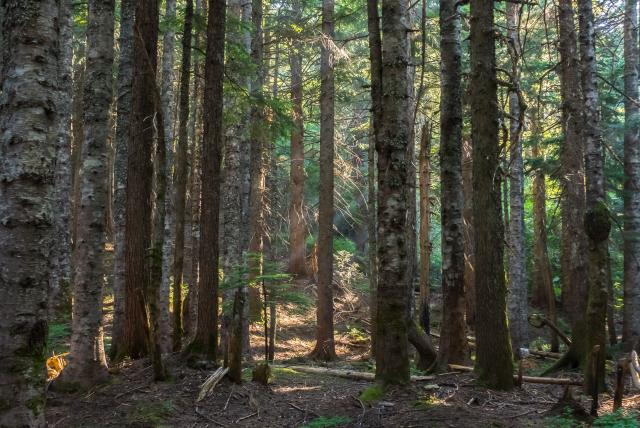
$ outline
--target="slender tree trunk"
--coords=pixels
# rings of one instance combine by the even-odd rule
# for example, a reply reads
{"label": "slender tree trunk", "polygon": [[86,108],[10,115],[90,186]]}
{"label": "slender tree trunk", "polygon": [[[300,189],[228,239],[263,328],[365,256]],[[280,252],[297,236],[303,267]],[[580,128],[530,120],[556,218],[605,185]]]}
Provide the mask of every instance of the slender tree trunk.
{"label": "slender tree trunk", "polygon": [[405,232],[408,226],[406,212],[408,208],[406,185],[408,170],[407,147],[410,142],[410,104],[407,96],[409,52],[408,48],[406,16],[407,4],[405,0],[384,0],[382,6],[381,105],[382,111],[380,124],[381,128],[376,142],[378,157],[378,236],[381,243],[378,247],[379,273],[376,330],[376,379],[384,384],[405,383],[409,380],[408,338],[410,318],[407,308],[409,285],[407,244],[405,240]]}
{"label": "slender tree trunk", "polygon": [[156,129],[158,124],[155,97],[156,89],[156,80],[158,23],[158,2],[154,0],[139,0],[135,13],[133,59],[132,108],[127,169],[125,243],[125,318],[122,342],[117,359],[127,356],[134,358],[140,358],[155,350],[149,348],[154,334],[149,330],[148,315],[146,304],[155,301],[154,287],[151,286],[151,265],[148,251],[152,246],[152,193],[154,168],[152,162],[152,155]]}
{"label": "slender tree trunk", "polygon": [[431,134],[431,124],[425,124],[422,129],[420,145],[419,162],[420,211],[420,226],[419,231],[420,253],[420,278],[419,317],[419,324],[427,335],[430,331],[430,260],[431,252],[430,229],[431,212],[430,199],[431,181],[430,177],[431,173],[430,168]]}
{"label": "slender tree trunk", "polygon": [[[67,313],[71,305],[71,238],[70,234],[71,218],[71,165],[70,161],[71,149],[71,124],[73,43],[62,43],[60,47],[59,68],[59,88],[61,96],[57,108],[59,119],[59,130],[56,160],[55,191],[56,231],[55,254],[52,262],[53,266],[49,299],[50,305],[49,316],[50,320],[60,313]],[[71,0],[60,0],[59,15],[60,40],[73,40],[73,25]]]}
{"label": "slender tree trunk", "polygon": [[463,227],[464,249],[464,256],[465,264],[464,273],[466,316],[466,323],[468,327],[474,329],[476,317],[475,282],[475,242],[473,210],[473,175],[472,144],[470,140],[464,139],[462,143],[462,171],[463,193]]}
{"label": "slender tree trunk", "polygon": [[509,92],[509,98],[510,126],[509,131],[510,143],[510,190],[509,199],[510,203],[509,236],[509,286],[508,303],[509,325],[511,335],[512,347],[516,352],[517,357],[519,348],[528,348],[529,340],[527,312],[528,304],[525,244],[524,205],[524,172],[521,137],[523,126],[524,113],[526,106],[522,104],[520,97],[520,60],[521,56],[519,31],[520,25],[520,11],[522,6],[515,3],[507,3],[507,17],[509,48],[511,60],[512,87]]}
{"label": "slender tree trunk", "polygon": [[333,334],[333,222],[334,206],[334,137],[335,115],[334,98],[335,94],[334,71],[334,60],[331,46],[334,36],[334,0],[323,0],[322,7],[322,21],[321,74],[320,107],[321,111],[320,134],[320,169],[318,229],[318,247],[317,310],[316,345],[311,354],[314,358],[325,360],[331,360],[336,358]]}
{"label": "slender tree trunk", "polygon": [[[293,124],[290,141],[291,153],[290,182],[291,193],[289,211],[289,273],[303,278],[307,275],[305,239],[306,235],[306,228],[304,216],[304,183],[305,179],[304,162],[304,121],[303,98],[302,63],[302,44],[294,38],[291,43],[290,67],[291,73],[291,96],[293,107]],[[301,22],[301,12],[297,12],[295,20],[298,26]],[[296,10],[301,11],[299,2]]]}
{"label": "slender tree trunk", "polygon": [[[173,68],[174,62],[175,33],[174,29],[176,17],[176,0],[165,0],[165,11],[164,20],[167,24],[165,28],[162,45],[161,86],[161,99],[164,128],[164,140],[166,156],[165,180],[167,184],[167,194],[173,195],[173,187],[174,155],[175,127],[174,121],[175,101],[174,85],[175,75]],[[165,198],[165,218],[163,247],[162,252],[162,280],[160,288],[160,333],[162,340],[160,344],[164,353],[171,348],[170,332],[170,318],[169,303],[170,285],[173,262],[173,250],[175,238],[175,216],[173,198]]]}
{"label": "slender tree trunk", "polygon": [[2,2],[2,80],[0,84],[0,127],[3,131],[0,137],[0,246],[0,314],[0,426],[46,427],[44,411],[45,400],[45,372],[48,292],[52,252],[56,238],[53,207],[55,163],[59,128],[56,104],[61,95],[58,90],[59,30],[57,19],[59,12],[59,2],[51,0],[28,2],[21,0],[8,0]]}
{"label": "slender tree trunk", "polygon": [[68,366],[64,370],[60,381],[86,389],[105,380],[108,376],[103,342],[102,319],[102,296],[104,280],[104,266],[106,231],[105,212],[108,201],[108,166],[109,112],[113,96],[113,81],[112,72],[113,62],[114,12],[115,0],[90,0],[88,4],[87,48],[86,77],[84,95],[84,142],[80,180],[80,199],[77,222],[78,226],[78,240],[74,250],[73,305],[72,332]]}
{"label": "slender tree trunk", "polygon": [[182,42],[182,55],[179,109],[178,145],[176,150],[175,163],[175,171],[173,191],[173,207],[175,214],[175,237],[173,259],[173,327],[172,346],[174,351],[179,351],[181,347],[182,327],[182,293],[184,258],[185,220],[185,203],[187,188],[188,164],[188,128],[189,112],[191,53],[193,12],[193,0],[187,0],[185,12],[185,17]]}
{"label": "slender tree trunk", "polygon": [[473,151],[473,217],[484,221],[475,223],[476,300],[477,304],[476,325],[476,337],[477,341],[475,370],[481,382],[492,388],[509,390],[513,385],[513,371],[512,354],[506,310],[507,289],[504,276],[503,257],[504,246],[502,238],[504,236],[500,193],[501,176],[495,172],[499,167],[498,112],[494,30],[494,0],[471,0],[471,57],[472,71],[470,84]]}
{"label": "slender tree trunk", "polygon": [[[604,153],[599,126],[599,116],[598,95],[596,83],[595,32],[591,0],[578,0],[580,31],[579,35],[582,90],[584,102],[584,126],[583,131],[585,147],[586,195],[586,210],[584,220],[585,232],[588,238],[588,277],[589,293],[586,316],[587,330],[587,363],[584,367],[585,390],[589,393],[604,391],[607,299],[608,277],[608,239],[611,226],[608,207],[606,201],[604,167]],[[592,352],[595,346],[599,346],[600,351],[596,353]]]}
{"label": "slender tree trunk", "polygon": [[586,311],[587,279],[585,257],[587,250],[583,225],[585,208],[584,171],[584,147],[581,132],[582,128],[581,93],[579,71],[580,67],[577,49],[577,39],[574,20],[574,12],[571,0],[559,0],[558,8],[560,65],[561,75],[562,119],[564,134],[564,142],[561,153],[562,177],[561,181],[563,197],[561,201],[562,228],[561,247],[562,304],[571,323],[573,343],[570,355],[571,364],[575,367],[586,354],[585,341],[585,326],[584,315]]}
{"label": "slender tree trunk", "polygon": [[198,287],[198,306],[196,334],[188,349],[191,353],[199,354],[211,360],[216,358],[218,334],[218,293],[219,219],[220,197],[221,163],[223,140],[222,113],[223,99],[224,53],[225,19],[226,5],[224,0],[209,0],[205,70],[204,103],[204,126],[202,152],[202,187],[200,224],[201,238],[199,252],[199,259],[206,262],[201,264]]}
{"label": "slender tree trunk", "polygon": [[449,363],[461,364],[467,360],[467,344],[465,323],[464,256],[463,221],[462,143],[461,58],[460,33],[460,19],[455,0],[440,0],[441,68],[441,140],[440,147],[441,195],[442,263],[443,316],[438,363],[441,369],[446,369]]}
{"label": "slender tree trunk", "polygon": [[626,0],[624,28],[624,49],[625,55],[624,82],[626,98],[625,105],[624,166],[625,173],[624,194],[624,309],[622,340],[628,350],[640,340],[640,108],[637,103],[640,97],[638,86],[638,63],[639,59],[638,36],[638,0]]}
{"label": "slender tree trunk", "polygon": [[125,303],[125,217],[128,147],[130,132],[131,108],[132,102],[133,56],[133,28],[135,9],[134,0],[122,0],[120,6],[120,31],[119,44],[120,52],[117,79],[117,88],[116,151],[114,169],[114,225],[115,229],[114,248],[114,272],[113,276],[114,308],[110,356],[113,360],[118,354],[120,344],[122,339]]}
{"label": "slender tree trunk", "polygon": [[79,194],[79,185],[80,181],[79,177],[82,155],[82,150],[84,138],[83,124],[84,112],[84,100],[85,58],[86,38],[84,33],[78,38],[79,46],[75,54],[76,60],[73,73],[73,82],[72,127],[71,174],[72,180],[71,222],[70,229],[72,249],[77,241],[77,217]]}
{"label": "slender tree trunk", "polygon": [[371,345],[372,356],[375,358],[377,334],[377,290],[378,286],[377,227],[376,155],[378,143],[381,139],[382,111],[382,45],[380,31],[380,20],[378,10],[378,0],[369,0],[367,4],[368,19],[369,49],[371,69],[371,129],[369,137],[368,166],[368,190],[369,214],[368,218],[369,226],[369,283],[370,291]]}

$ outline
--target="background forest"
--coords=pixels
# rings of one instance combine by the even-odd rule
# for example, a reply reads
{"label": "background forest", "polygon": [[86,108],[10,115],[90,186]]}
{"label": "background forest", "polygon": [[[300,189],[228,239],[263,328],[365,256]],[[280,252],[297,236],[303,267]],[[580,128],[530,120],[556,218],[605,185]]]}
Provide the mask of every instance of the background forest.
{"label": "background forest", "polygon": [[[2,65],[0,83],[0,426],[193,425],[338,426],[520,426],[637,425],[640,336],[640,65],[637,0],[281,0],[6,0],[0,6]],[[110,420],[98,422],[97,400],[114,408]]]}

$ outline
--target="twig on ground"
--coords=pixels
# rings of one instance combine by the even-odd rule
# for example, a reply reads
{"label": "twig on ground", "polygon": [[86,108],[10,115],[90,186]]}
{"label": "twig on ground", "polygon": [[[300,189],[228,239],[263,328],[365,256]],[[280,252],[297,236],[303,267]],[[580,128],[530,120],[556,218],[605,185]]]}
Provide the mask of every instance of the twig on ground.
{"label": "twig on ground", "polygon": [[258,415],[258,412],[254,412],[254,413],[248,415],[240,418],[235,421],[236,424],[244,420],[248,419],[257,415]]}
{"label": "twig on ground", "polygon": [[203,418],[204,419],[216,425],[221,427],[226,428],[227,426],[221,423],[199,411],[198,407],[196,407],[195,410],[196,414]]}

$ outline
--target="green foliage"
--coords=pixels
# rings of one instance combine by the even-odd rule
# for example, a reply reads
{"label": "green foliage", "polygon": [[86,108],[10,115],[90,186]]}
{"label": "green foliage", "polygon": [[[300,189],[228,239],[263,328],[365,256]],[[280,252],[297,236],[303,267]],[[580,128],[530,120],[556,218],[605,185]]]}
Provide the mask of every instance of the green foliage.
{"label": "green foliage", "polygon": [[56,354],[60,354],[69,351],[69,340],[71,332],[69,322],[60,322],[58,323],[53,323],[49,324],[47,347],[49,352],[55,352]]}
{"label": "green foliage", "polygon": [[[636,428],[640,426],[638,420],[638,413],[634,411],[627,411],[619,410],[615,412],[604,414],[600,416],[592,422],[591,427],[622,428]],[[589,425],[572,417],[572,410],[568,407],[564,409],[562,415],[546,418],[544,423],[545,428],[580,428],[589,426]]]}
{"label": "green foliage", "polygon": [[367,404],[371,404],[381,400],[384,395],[384,390],[382,386],[378,384],[373,385],[368,387],[361,393],[359,398],[363,403]]}
{"label": "green foliage", "polygon": [[337,237],[339,238],[334,238],[333,243],[333,250],[334,254],[341,252],[347,252],[351,254],[356,254],[356,247],[355,243],[351,240],[347,238],[341,237]]}
{"label": "green foliage", "polygon": [[349,418],[342,416],[336,416],[328,418],[321,416],[301,426],[300,428],[327,428],[343,426],[347,424],[351,421]]}

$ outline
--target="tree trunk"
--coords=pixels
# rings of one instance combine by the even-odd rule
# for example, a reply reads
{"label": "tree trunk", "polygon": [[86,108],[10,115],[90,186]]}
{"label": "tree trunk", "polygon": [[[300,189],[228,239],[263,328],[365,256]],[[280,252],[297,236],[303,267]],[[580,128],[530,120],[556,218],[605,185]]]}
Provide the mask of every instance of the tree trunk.
{"label": "tree trunk", "polygon": [[128,141],[130,134],[130,127],[132,98],[133,60],[133,28],[135,8],[134,0],[122,0],[120,7],[120,31],[119,44],[120,52],[117,81],[116,151],[114,169],[114,226],[115,230],[114,247],[114,272],[113,276],[114,308],[110,356],[113,360],[118,354],[120,344],[122,339],[125,303],[125,215],[128,149]]}
{"label": "tree trunk", "polygon": [[406,13],[407,5],[405,0],[384,0],[382,10],[381,113],[380,131],[376,139],[378,158],[378,236],[381,243],[378,247],[379,273],[378,281],[376,333],[376,379],[384,384],[405,383],[409,381],[408,337],[409,323],[407,306],[409,286],[407,245],[405,231],[409,227],[406,213],[408,206],[406,186],[408,170],[407,147],[410,142],[410,129],[411,123],[410,106],[407,94],[409,53],[407,39]]}
{"label": "tree trunk", "polygon": [[150,350],[149,345],[150,335],[146,303],[156,299],[151,286],[151,267],[149,253],[152,243],[152,193],[154,169],[152,163],[152,156],[155,134],[157,114],[155,98],[156,88],[157,43],[158,31],[158,3],[153,0],[140,0],[135,11],[133,63],[132,108],[127,169],[125,244],[125,318],[123,338],[117,359],[127,356],[134,358],[145,357]]}
{"label": "tree trunk", "polygon": [[464,255],[465,264],[464,273],[464,278],[466,314],[466,323],[469,328],[475,329],[476,312],[475,295],[475,244],[473,210],[473,191],[472,144],[470,140],[464,139],[462,143],[462,171],[463,193],[463,221]]}
{"label": "tree trunk", "polygon": [[80,199],[77,222],[78,226],[78,239],[74,251],[73,304],[72,330],[69,362],[59,381],[86,389],[106,379],[108,375],[103,343],[102,320],[102,296],[104,280],[104,268],[106,225],[104,214],[108,203],[108,141],[110,133],[109,118],[113,92],[113,81],[112,72],[113,62],[114,12],[115,0],[90,0],[88,4],[87,48],[86,76],[84,94],[84,142],[80,180]]}
{"label": "tree trunk", "polygon": [[525,107],[520,100],[520,60],[521,56],[519,31],[520,25],[520,13],[522,6],[515,3],[507,3],[507,13],[509,48],[511,60],[512,87],[509,93],[510,128],[509,132],[510,142],[510,190],[509,199],[510,203],[509,236],[510,240],[509,263],[509,287],[508,302],[509,326],[511,335],[512,347],[517,353],[520,348],[528,348],[529,341],[527,313],[528,304],[525,244],[524,203],[524,172],[521,137],[522,133]]}
{"label": "tree trunk", "polygon": [[320,128],[320,168],[319,191],[318,236],[317,246],[318,250],[317,309],[316,344],[310,355],[314,358],[328,361],[336,358],[333,331],[333,227],[334,205],[334,140],[335,112],[334,99],[335,93],[334,70],[334,60],[331,48],[334,36],[334,0],[322,0],[322,18],[321,75],[320,104],[321,115]]}
{"label": "tree trunk", "polygon": [[604,151],[599,126],[598,95],[596,81],[595,28],[591,0],[579,0],[579,29],[581,76],[584,105],[584,124],[583,131],[585,146],[586,196],[586,210],[584,220],[585,232],[588,238],[588,280],[589,290],[586,316],[587,332],[587,351],[599,346],[600,352],[587,354],[587,363],[584,367],[584,381],[586,393],[604,392],[605,357],[608,268],[608,239],[611,226],[609,212],[606,201],[604,167]]}
{"label": "tree trunk", "polygon": [[175,170],[173,192],[173,207],[175,215],[175,236],[173,258],[173,324],[172,347],[174,352],[180,350],[182,333],[182,293],[184,258],[185,224],[185,203],[187,188],[188,164],[188,127],[189,114],[191,52],[192,34],[193,8],[193,0],[187,0],[185,12],[185,17],[182,41],[182,56],[180,89],[178,142],[175,159]]}
{"label": "tree trunk", "polygon": [[463,219],[462,140],[461,70],[462,64],[460,40],[460,19],[455,0],[441,0],[440,5],[441,95],[441,133],[440,153],[441,189],[442,268],[443,315],[438,364],[445,371],[450,363],[461,364],[467,361],[467,344],[465,323],[464,256]]}
{"label": "tree trunk", "polygon": [[[61,43],[60,48],[60,54],[58,68],[60,97],[57,108],[59,119],[59,126],[58,143],[56,159],[55,191],[56,231],[55,254],[52,262],[53,266],[49,299],[50,306],[49,315],[50,320],[60,313],[68,314],[68,310],[71,306],[71,238],[70,234],[71,218],[71,165],[70,161],[71,147],[72,70],[73,43]],[[73,40],[73,25],[71,0],[60,0],[59,17],[60,40]]]}
{"label": "tree trunk", "polygon": [[418,316],[420,326],[428,336],[430,330],[430,257],[431,253],[430,230],[431,211],[430,202],[430,191],[431,183],[430,174],[431,126],[430,124],[425,124],[422,129],[420,145],[419,162],[420,209],[420,226],[419,231],[420,253],[420,285],[419,312]]}
{"label": "tree trunk", "polygon": [[587,249],[583,226],[585,205],[584,174],[584,149],[581,131],[582,127],[581,94],[579,70],[580,66],[578,56],[573,6],[571,0],[560,0],[558,5],[560,67],[561,75],[562,119],[564,134],[564,142],[561,153],[561,182],[563,198],[561,200],[562,225],[561,248],[562,305],[571,323],[573,342],[571,362],[573,366],[577,365],[586,353],[584,345],[585,335],[584,315],[586,311],[587,282],[585,256]]}
{"label": "tree trunk", "polygon": [[[302,45],[295,37],[292,41],[290,61],[291,79],[291,96],[293,108],[293,124],[290,141],[291,152],[290,183],[291,193],[289,211],[289,273],[303,278],[307,275],[306,256],[306,228],[304,214],[304,183],[305,179],[304,162],[304,121],[303,98],[302,63]],[[297,14],[294,22],[301,26],[301,11],[300,4],[297,4]]]}
{"label": "tree trunk", "polygon": [[[167,194],[173,195],[173,181],[172,171],[175,171],[174,154],[175,129],[174,118],[175,105],[174,82],[174,52],[175,40],[176,0],[165,0],[165,12],[164,19],[166,23],[162,45],[161,90],[161,99],[164,128],[164,140],[166,156],[165,180],[167,184]],[[164,353],[171,348],[170,331],[170,318],[169,303],[170,285],[173,261],[173,249],[175,238],[175,209],[172,198],[165,198],[165,218],[163,247],[162,252],[162,279],[160,289],[160,333],[162,340],[160,344]]]}
{"label": "tree trunk", "polygon": [[54,196],[53,182],[59,125],[56,104],[61,95],[58,90],[59,35],[57,22],[59,2],[50,0],[34,2],[10,0],[3,2],[2,39],[4,43],[3,49],[0,109],[0,127],[3,131],[0,137],[0,235],[0,314],[0,422],[0,426],[44,427],[45,379],[48,292],[52,252],[55,238],[54,212],[50,202]]}
{"label": "tree trunk", "polygon": [[188,349],[191,353],[199,354],[213,361],[216,357],[218,334],[218,286],[219,224],[221,161],[223,141],[222,112],[223,104],[224,52],[225,21],[226,5],[224,0],[209,0],[205,70],[204,103],[204,126],[202,152],[202,183],[207,185],[202,187],[200,226],[201,235],[199,253],[199,259],[207,262],[201,264],[198,287],[198,304],[196,334]]}
{"label": "tree trunk", "polygon": [[637,103],[640,96],[638,88],[638,63],[639,59],[638,36],[638,0],[626,0],[624,28],[624,48],[625,64],[624,73],[625,101],[624,169],[625,180],[624,185],[624,292],[623,342],[628,350],[640,339],[640,108]]}
{"label": "tree trunk", "polygon": [[480,381],[493,389],[510,389],[513,385],[513,364],[506,310],[507,289],[504,277],[503,257],[504,245],[501,239],[504,235],[500,193],[501,177],[495,172],[499,167],[498,112],[494,30],[494,0],[471,0],[471,57],[472,71],[470,84],[471,90],[471,108],[473,151],[473,217],[484,221],[475,223],[476,300],[477,304],[476,325],[476,336],[477,340],[475,369]]}

